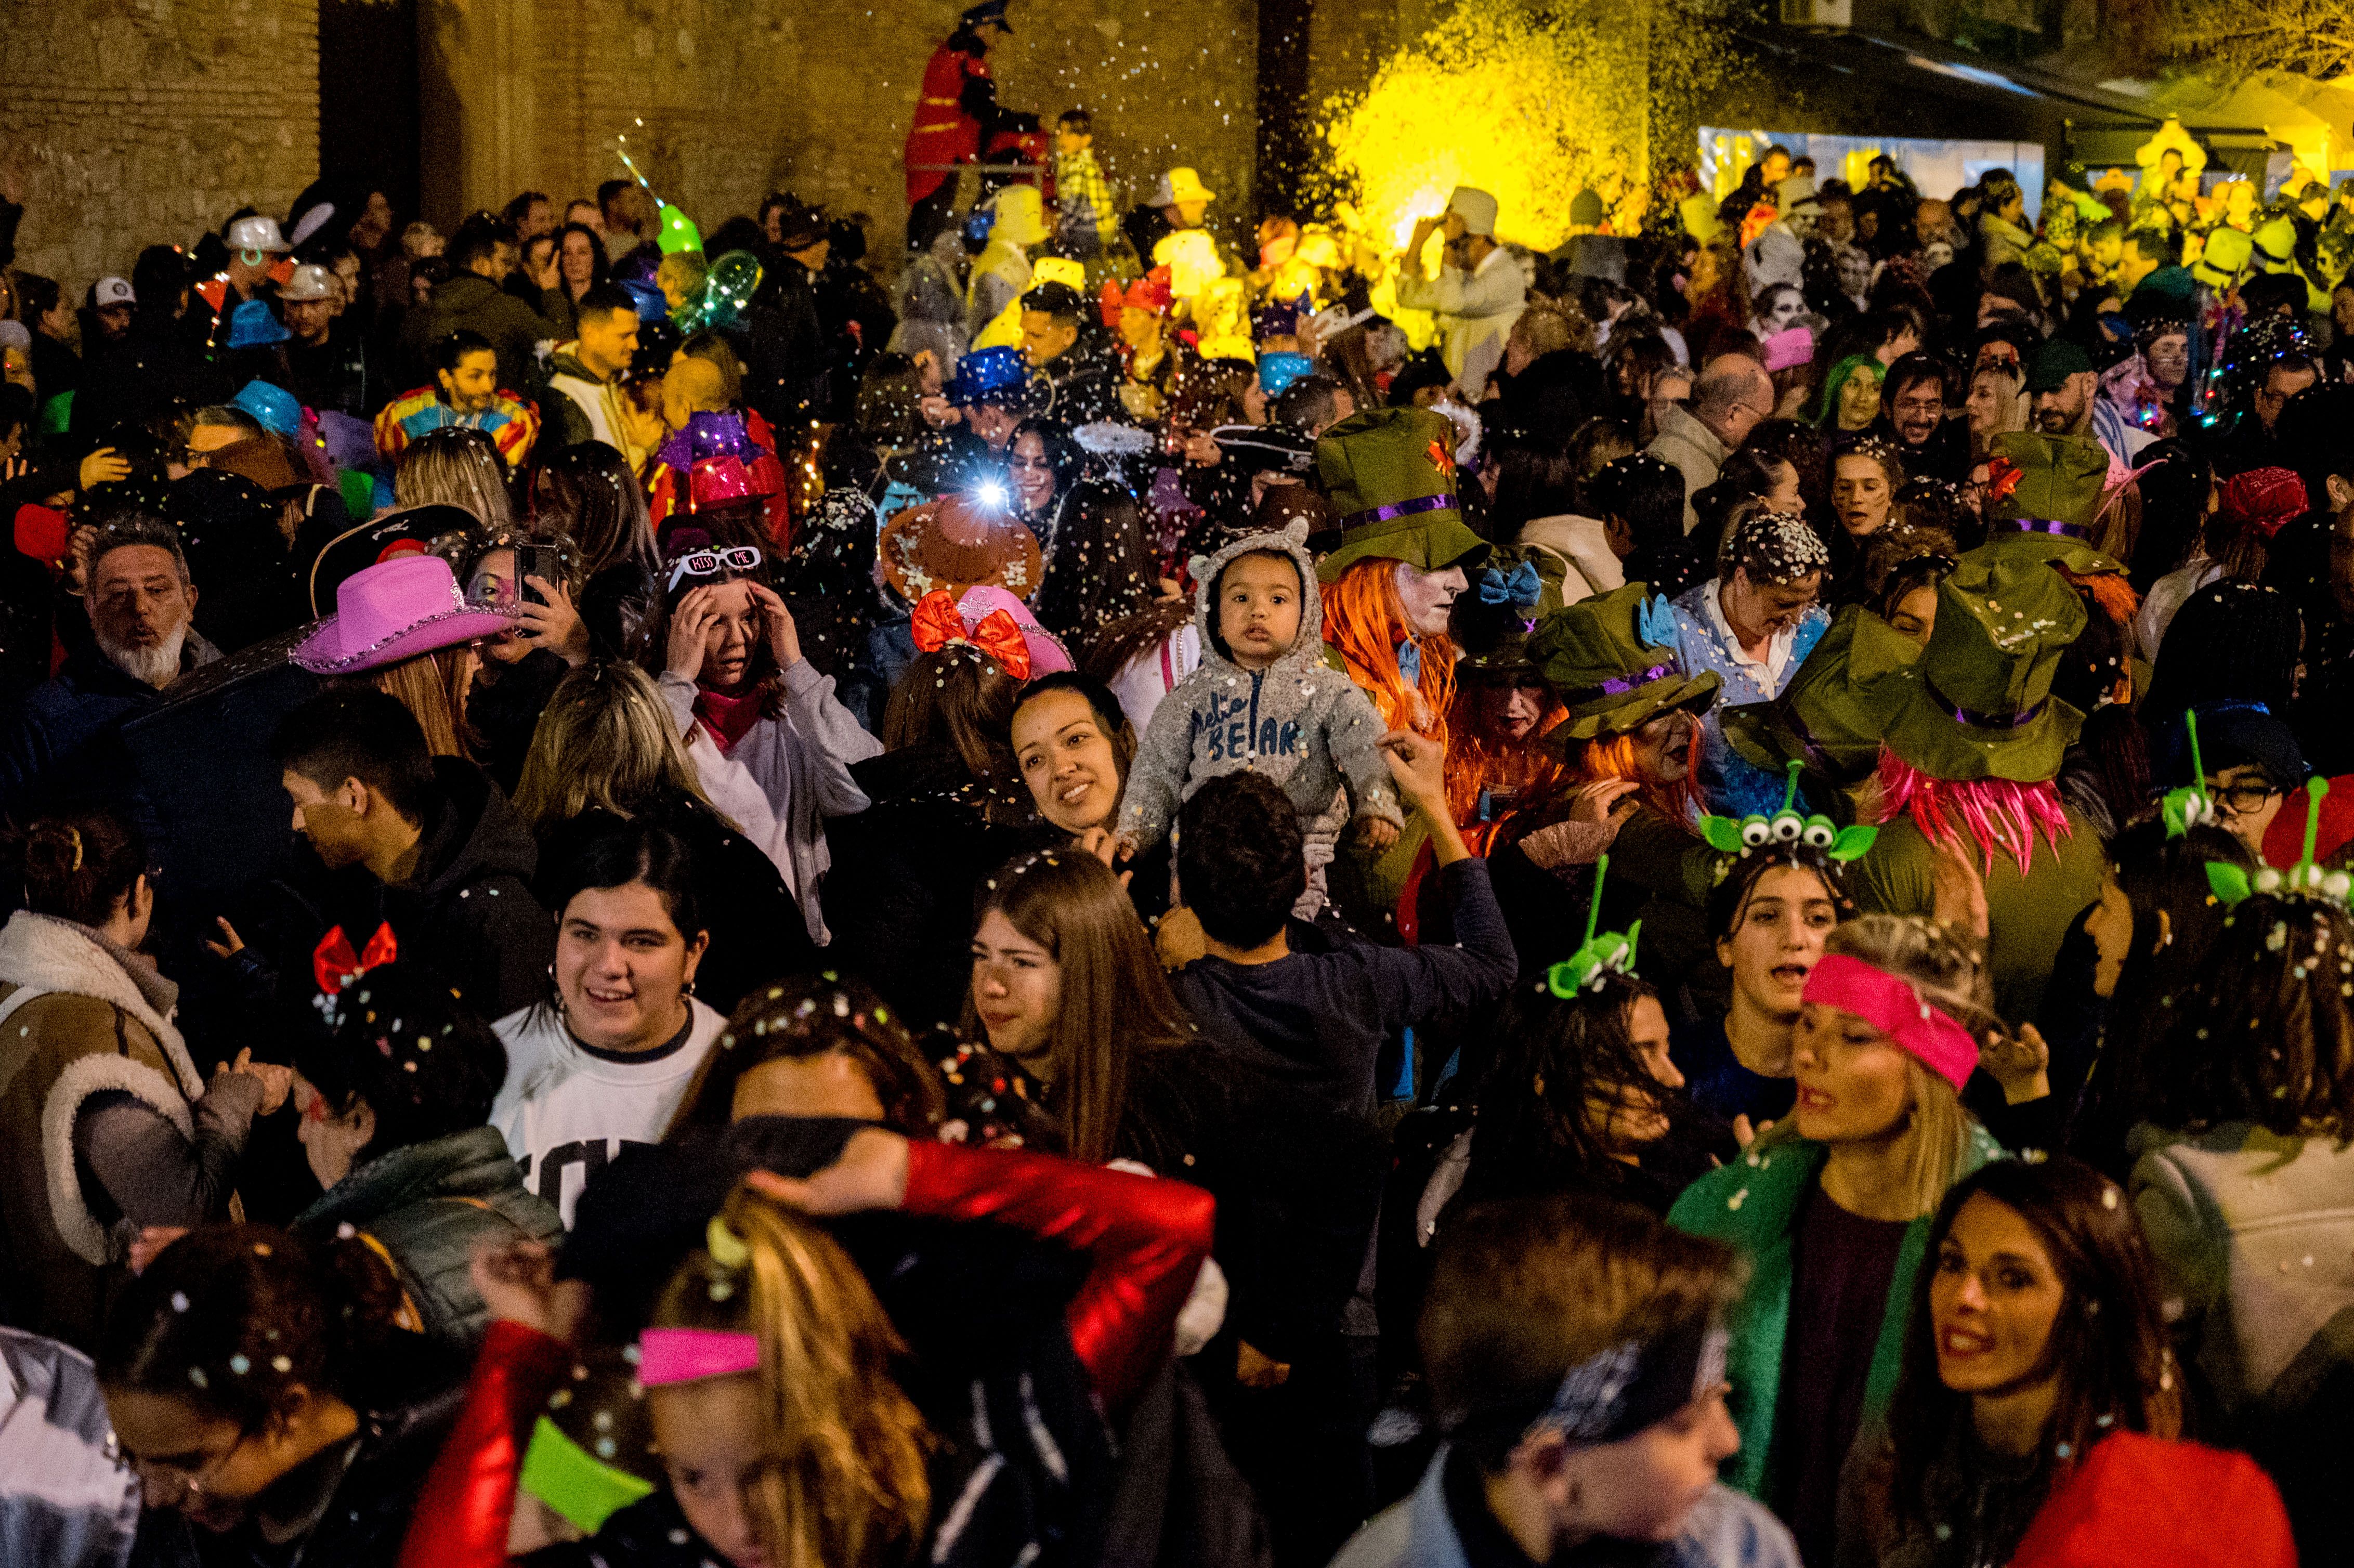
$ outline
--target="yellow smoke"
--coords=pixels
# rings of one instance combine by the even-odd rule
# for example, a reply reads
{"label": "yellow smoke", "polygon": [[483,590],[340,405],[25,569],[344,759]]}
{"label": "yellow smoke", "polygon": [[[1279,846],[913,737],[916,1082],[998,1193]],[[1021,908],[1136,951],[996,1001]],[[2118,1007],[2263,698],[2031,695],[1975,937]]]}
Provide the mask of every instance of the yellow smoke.
{"label": "yellow smoke", "polygon": [[1364,91],[1328,101],[1320,129],[1335,188],[1352,194],[1367,232],[1394,249],[1405,245],[1416,217],[1440,212],[1456,185],[1476,185],[1499,198],[1498,238],[1549,250],[1567,238],[1572,199],[1609,175],[1641,180],[1650,90],[1648,6],[1615,7],[1613,21],[1541,19],[1525,14],[1511,0],[1469,0],[1459,9],[1383,65]]}

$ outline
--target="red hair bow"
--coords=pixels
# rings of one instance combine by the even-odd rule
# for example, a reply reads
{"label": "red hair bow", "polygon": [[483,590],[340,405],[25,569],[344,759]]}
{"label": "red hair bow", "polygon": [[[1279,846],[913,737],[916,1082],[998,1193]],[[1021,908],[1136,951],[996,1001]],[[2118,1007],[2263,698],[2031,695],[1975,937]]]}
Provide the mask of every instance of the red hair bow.
{"label": "red hair bow", "polygon": [[388,923],[381,923],[362,951],[356,953],[341,925],[333,927],[313,950],[313,970],[320,992],[331,999],[367,970],[393,962],[398,955],[396,938]]}
{"label": "red hair bow", "polygon": [[2005,500],[2015,491],[2023,477],[2023,470],[2009,458],[1995,456],[1988,463],[1988,478],[1984,493],[1987,500]]}
{"label": "red hair bow", "polygon": [[915,607],[911,627],[914,643],[920,652],[928,652],[954,643],[974,646],[992,659],[1016,682],[1028,680],[1032,667],[1030,650],[1020,626],[1010,612],[1001,608],[991,611],[969,628],[949,594],[942,588],[926,594]]}

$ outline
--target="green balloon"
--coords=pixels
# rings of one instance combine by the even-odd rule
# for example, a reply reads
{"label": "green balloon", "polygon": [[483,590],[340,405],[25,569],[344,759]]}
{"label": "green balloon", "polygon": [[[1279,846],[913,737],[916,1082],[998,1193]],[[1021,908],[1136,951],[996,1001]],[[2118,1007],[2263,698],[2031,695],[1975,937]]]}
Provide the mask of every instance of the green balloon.
{"label": "green balloon", "polygon": [[703,248],[702,237],[696,226],[679,207],[664,203],[660,205],[661,228],[657,239],[658,249],[664,254],[700,251]]}

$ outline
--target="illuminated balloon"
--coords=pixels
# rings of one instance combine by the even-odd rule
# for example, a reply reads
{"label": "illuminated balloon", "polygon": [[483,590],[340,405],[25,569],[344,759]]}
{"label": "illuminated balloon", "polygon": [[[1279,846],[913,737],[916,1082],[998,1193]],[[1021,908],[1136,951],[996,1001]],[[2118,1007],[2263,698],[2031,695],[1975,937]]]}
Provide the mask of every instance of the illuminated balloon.
{"label": "illuminated balloon", "polygon": [[663,202],[660,206],[661,226],[656,243],[664,255],[703,250],[703,240],[698,228],[679,207]]}
{"label": "illuminated balloon", "polygon": [[674,319],[681,332],[693,332],[707,326],[733,326],[754,296],[764,276],[760,264],[751,253],[739,250],[726,253],[715,260],[700,295],[679,311]]}

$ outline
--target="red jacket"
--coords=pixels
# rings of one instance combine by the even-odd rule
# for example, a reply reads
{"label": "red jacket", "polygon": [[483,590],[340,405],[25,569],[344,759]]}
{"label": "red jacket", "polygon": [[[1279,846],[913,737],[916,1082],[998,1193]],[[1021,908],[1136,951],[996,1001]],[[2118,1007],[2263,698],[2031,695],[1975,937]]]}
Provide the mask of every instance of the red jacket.
{"label": "red jacket", "polygon": [[971,86],[991,80],[986,57],[950,41],[941,45],[933,54],[924,72],[916,111],[905,146],[908,196],[911,205],[932,195],[950,175],[944,170],[918,167],[973,162],[981,148],[981,122]]}
{"label": "red jacket", "polygon": [[[1088,1259],[1089,1269],[1065,1311],[1074,1350],[1107,1407],[1119,1410],[1170,1353],[1175,1321],[1211,1249],[1215,1203],[1208,1192],[1177,1181],[1135,1176],[1046,1156],[911,1140],[908,1181],[901,1213],[957,1220],[990,1220],[1062,1243]],[[398,1568],[503,1568],[518,1478],[532,1426],[571,1360],[567,1345],[522,1324],[500,1320],[488,1330],[460,1416],[421,1489]]]}

